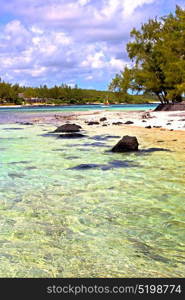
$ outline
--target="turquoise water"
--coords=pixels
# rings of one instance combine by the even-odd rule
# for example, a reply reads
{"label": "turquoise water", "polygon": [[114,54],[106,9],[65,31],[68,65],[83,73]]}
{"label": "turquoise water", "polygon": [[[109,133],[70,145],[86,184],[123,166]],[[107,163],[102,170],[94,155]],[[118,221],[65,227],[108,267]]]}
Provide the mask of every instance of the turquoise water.
{"label": "turquoise water", "polygon": [[[0,277],[185,277],[185,231],[184,154],[180,152],[158,151],[149,153],[145,152],[126,154],[118,154],[107,152],[119,139],[113,137],[97,141],[98,137],[89,134],[87,138],[71,140],[42,135],[54,129],[43,125],[29,126],[0,124],[0,263]],[[139,141],[143,149],[149,147],[143,141]],[[23,128],[18,130],[11,128]]]}
{"label": "turquoise water", "polygon": [[51,116],[51,113],[55,114],[61,112],[69,113],[73,112],[82,111],[94,111],[98,110],[105,111],[126,110],[124,111],[144,110],[153,109],[158,105],[156,104],[138,104],[140,105],[133,104],[127,105],[111,105],[107,106],[101,105],[81,105],[59,106],[38,106],[32,107],[34,106],[22,107],[0,107],[0,123],[11,123],[17,121],[17,120],[22,121],[26,120],[30,117],[34,116],[35,117],[40,114],[45,114],[49,113]]}
{"label": "turquoise water", "polygon": [[79,105],[51,106],[37,106],[17,107],[9,107],[11,108],[5,107],[0,107],[0,112],[11,111],[18,112],[39,111],[41,112],[46,111],[50,112],[55,111],[53,112],[60,111],[83,111],[102,110],[144,110],[153,109],[159,104],[153,103],[149,104],[130,104],[110,105],[98,105],[100,104],[94,105]]}

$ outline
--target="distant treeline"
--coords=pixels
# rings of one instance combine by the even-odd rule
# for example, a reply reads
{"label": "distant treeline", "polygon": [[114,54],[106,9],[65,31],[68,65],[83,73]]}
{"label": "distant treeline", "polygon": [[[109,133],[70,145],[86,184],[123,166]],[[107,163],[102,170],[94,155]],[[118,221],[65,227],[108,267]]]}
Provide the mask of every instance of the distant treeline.
{"label": "distant treeline", "polygon": [[99,103],[107,103],[105,102],[114,103],[148,103],[156,100],[157,99],[151,95],[153,94],[135,95],[131,95],[120,92],[101,91],[97,90],[89,89],[82,89],[77,86],[73,87],[63,84],[50,88],[45,85],[38,87],[23,87],[18,84],[11,84],[0,80],[0,104],[15,104],[19,105],[24,104],[32,104],[39,103],[60,105],[61,104],[76,104]]}

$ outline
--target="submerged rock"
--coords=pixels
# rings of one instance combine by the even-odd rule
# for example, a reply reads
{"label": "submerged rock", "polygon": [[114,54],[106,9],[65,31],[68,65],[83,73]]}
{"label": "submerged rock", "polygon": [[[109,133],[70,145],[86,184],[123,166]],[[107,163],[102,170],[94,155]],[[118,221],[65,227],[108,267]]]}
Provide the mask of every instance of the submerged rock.
{"label": "submerged rock", "polygon": [[120,136],[106,135],[96,135],[92,137],[89,138],[91,139],[99,141],[104,141],[110,139],[116,138],[120,138]]}
{"label": "submerged rock", "polygon": [[67,138],[73,138],[71,139],[76,138],[81,138],[88,137],[86,135],[79,133],[74,132],[74,133],[63,134],[58,136],[58,138],[64,139]]}
{"label": "submerged rock", "polygon": [[103,165],[97,164],[81,164],[79,165],[68,169],[71,170],[83,170],[97,168],[99,168]]}
{"label": "submerged rock", "polygon": [[72,124],[63,124],[65,125],[60,126],[54,131],[55,133],[58,132],[79,132],[82,127],[80,125]]}
{"label": "submerged rock", "polygon": [[112,161],[107,164],[81,164],[71,168],[68,168],[68,170],[84,170],[95,169],[99,169],[103,171],[108,171],[112,169],[136,167],[140,166],[131,161],[125,160],[126,161],[115,160],[113,161]]}
{"label": "submerged rock", "polygon": [[3,128],[3,130],[23,130],[23,128]]}
{"label": "submerged rock", "polygon": [[132,136],[124,136],[112,149],[111,151],[114,152],[123,152],[138,151],[138,146],[139,144],[137,138]]}

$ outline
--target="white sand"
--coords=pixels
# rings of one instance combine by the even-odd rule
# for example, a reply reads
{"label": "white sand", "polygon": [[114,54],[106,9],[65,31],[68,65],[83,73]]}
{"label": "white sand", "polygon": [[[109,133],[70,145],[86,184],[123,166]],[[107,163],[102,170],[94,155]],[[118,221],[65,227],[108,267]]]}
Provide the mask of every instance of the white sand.
{"label": "white sand", "polygon": [[149,115],[149,117],[145,117],[146,114],[147,116],[147,112],[135,111],[117,111],[113,112],[107,111],[103,111],[105,112],[99,112],[99,114],[85,115],[81,115],[76,118],[77,120],[92,121],[99,121],[101,117],[106,117],[108,121],[101,122],[101,124],[107,124],[108,126],[112,125],[113,122],[120,122],[124,123],[127,121],[131,121],[135,123],[127,126],[138,126],[143,127],[150,126],[152,127],[159,126],[162,128],[177,130],[185,130],[185,111],[167,112],[158,112],[148,111]]}

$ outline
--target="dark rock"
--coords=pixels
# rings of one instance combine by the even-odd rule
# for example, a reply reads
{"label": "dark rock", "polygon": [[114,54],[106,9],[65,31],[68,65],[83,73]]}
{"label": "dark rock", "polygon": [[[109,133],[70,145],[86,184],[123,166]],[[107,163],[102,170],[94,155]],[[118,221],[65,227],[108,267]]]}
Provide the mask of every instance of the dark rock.
{"label": "dark rock", "polygon": [[72,124],[65,124],[57,128],[54,132],[79,132],[82,127],[80,125]]}
{"label": "dark rock", "polygon": [[184,111],[185,109],[185,101],[177,103],[161,104],[160,104],[156,107],[154,111]]}
{"label": "dark rock", "polygon": [[71,139],[76,138],[81,138],[88,137],[86,135],[79,133],[74,133],[76,132],[67,134],[58,135],[58,138],[64,139],[68,138],[66,139],[71,138],[73,138]]}
{"label": "dark rock", "polygon": [[150,129],[152,128],[149,124],[149,126],[144,127]]}
{"label": "dark rock", "polygon": [[164,142],[164,140],[159,140],[156,142],[161,143],[159,142]]}
{"label": "dark rock", "polygon": [[106,117],[102,117],[101,119],[100,117],[100,122],[106,121],[108,119]]}
{"label": "dark rock", "polygon": [[23,128],[3,128],[3,130],[23,130]]}
{"label": "dark rock", "polygon": [[142,120],[142,122],[148,122],[146,120]]}
{"label": "dark rock", "polygon": [[119,121],[117,122],[113,122],[112,125],[122,125],[124,123]]}
{"label": "dark rock", "polygon": [[28,122],[19,122],[19,124],[24,125],[34,125],[34,123]]}
{"label": "dark rock", "polygon": [[163,126],[152,126],[155,128],[161,128]]}
{"label": "dark rock", "polygon": [[169,123],[165,124],[167,125],[171,125],[170,121]]}
{"label": "dark rock", "polygon": [[101,125],[104,126],[104,127],[109,125],[106,124]]}
{"label": "dark rock", "polygon": [[123,152],[138,151],[138,146],[139,144],[136,137],[128,136],[124,136],[112,149],[111,151],[114,152]]}
{"label": "dark rock", "polygon": [[131,124],[133,124],[135,123],[131,121],[127,121],[123,124],[129,124],[127,125]]}
{"label": "dark rock", "polygon": [[98,125],[101,124],[97,121],[90,121],[86,124],[89,125]]}
{"label": "dark rock", "polygon": [[102,166],[98,164],[81,164],[79,165],[68,169],[73,170],[83,170],[97,168]]}

